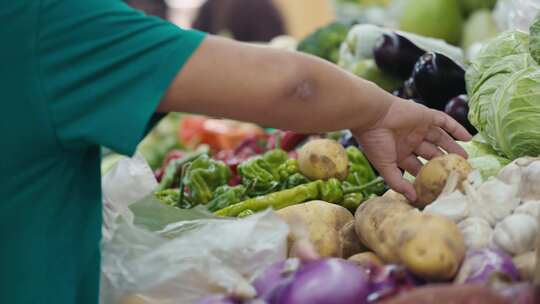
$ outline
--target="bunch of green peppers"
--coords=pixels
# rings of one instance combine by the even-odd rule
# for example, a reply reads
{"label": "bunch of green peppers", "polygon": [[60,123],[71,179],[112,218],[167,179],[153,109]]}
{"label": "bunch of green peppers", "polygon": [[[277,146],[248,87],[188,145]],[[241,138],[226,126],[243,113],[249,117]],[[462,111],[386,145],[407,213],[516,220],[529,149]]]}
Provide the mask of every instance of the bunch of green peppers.
{"label": "bunch of green peppers", "polygon": [[238,172],[242,179],[242,184],[247,187],[247,196],[254,197],[289,188],[305,183],[310,182],[306,177],[299,173],[298,162],[294,159],[290,159],[287,153],[280,149],[275,149],[265,153],[261,156],[254,157],[244,162],[238,166]]}
{"label": "bunch of green peppers", "polygon": [[297,204],[312,200],[322,200],[331,203],[337,203],[342,201],[347,194],[357,193],[363,197],[362,192],[376,187],[383,182],[382,178],[377,178],[359,187],[349,187],[346,191],[343,187],[343,183],[336,179],[330,179],[326,181],[319,180],[297,186],[293,188],[271,193],[266,195],[248,199],[239,203],[234,204],[214,212],[215,215],[233,217],[245,214],[247,212],[256,212],[264,210],[268,208],[272,208],[276,210]]}

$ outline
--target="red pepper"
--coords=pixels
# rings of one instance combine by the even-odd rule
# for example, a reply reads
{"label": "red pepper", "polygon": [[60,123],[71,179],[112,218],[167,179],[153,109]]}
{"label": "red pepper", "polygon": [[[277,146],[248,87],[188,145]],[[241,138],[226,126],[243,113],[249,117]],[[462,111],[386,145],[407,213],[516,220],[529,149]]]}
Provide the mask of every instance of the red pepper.
{"label": "red pepper", "polygon": [[307,139],[311,134],[304,134],[298,133],[291,131],[275,131],[269,139],[267,145],[267,149],[275,149],[279,138],[280,143],[279,147],[285,151],[292,151],[296,149],[300,143]]}

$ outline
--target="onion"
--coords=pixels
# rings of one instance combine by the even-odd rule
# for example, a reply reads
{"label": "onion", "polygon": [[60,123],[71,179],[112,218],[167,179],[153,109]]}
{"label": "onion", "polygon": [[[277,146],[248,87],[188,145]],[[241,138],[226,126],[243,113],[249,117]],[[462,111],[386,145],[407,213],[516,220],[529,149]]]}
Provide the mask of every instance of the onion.
{"label": "onion", "polygon": [[366,303],[370,284],[367,272],[350,262],[342,259],[332,258],[310,262],[305,264],[295,273],[293,281],[284,289],[280,293],[275,302],[270,302],[270,304],[349,304],[351,303],[360,304]]}
{"label": "onion", "polygon": [[457,276],[455,280],[456,283],[485,283],[492,279],[495,276],[503,278],[509,281],[518,281],[520,277],[519,272],[513,263],[512,258],[507,254],[499,250],[484,248],[485,249],[473,250],[468,252]]}
{"label": "onion", "polygon": [[388,266],[379,267],[375,266],[370,268],[370,278],[371,282],[370,287],[370,293],[368,297],[368,302],[371,303],[397,295],[405,291],[407,291],[419,285],[419,282],[407,271],[405,267],[396,265],[386,265]]}
{"label": "onion", "polygon": [[198,304],[238,304],[241,303],[228,296],[222,295],[214,295],[202,299],[195,303]]}
{"label": "onion", "polygon": [[295,257],[287,260],[276,263],[267,269],[257,278],[252,283],[257,292],[258,298],[269,302],[273,304],[283,289],[287,287],[294,279],[294,275],[301,265],[301,261]]}

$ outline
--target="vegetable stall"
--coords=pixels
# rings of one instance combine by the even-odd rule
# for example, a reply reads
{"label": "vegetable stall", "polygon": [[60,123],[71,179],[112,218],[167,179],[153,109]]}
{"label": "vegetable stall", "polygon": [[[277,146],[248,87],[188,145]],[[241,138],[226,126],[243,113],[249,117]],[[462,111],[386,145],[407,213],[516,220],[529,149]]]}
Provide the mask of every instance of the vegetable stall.
{"label": "vegetable stall", "polygon": [[[297,51],[312,54],[373,82],[394,95],[448,113],[475,135],[472,141],[459,143],[470,154],[468,159],[446,153],[427,162],[416,177],[404,172],[417,191],[418,201],[412,202],[388,188],[365,156],[349,130],[323,134],[301,134],[243,123],[182,114],[169,115],[140,145],[139,153],[144,156],[144,165],[152,169],[150,192],[128,208],[137,234],[114,236],[127,230],[112,232],[108,252],[122,252],[117,242],[134,245],[123,254],[145,251],[138,241],[156,235],[137,264],[155,262],[155,250],[181,235],[196,234],[198,238],[182,245],[197,248],[181,263],[190,263],[217,250],[208,262],[217,269],[208,269],[209,277],[243,283],[217,287],[220,283],[194,277],[192,282],[178,273],[157,269],[152,274],[168,273],[168,284],[157,288],[159,295],[147,293],[131,277],[123,292],[135,296],[124,303],[184,303],[216,304],[365,303],[399,304],[416,303],[540,303],[540,262],[540,17],[526,22],[527,26],[509,26],[500,10],[540,8],[527,2],[513,8],[511,1],[439,0],[397,0],[393,1],[335,0],[339,19],[293,44]],[[121,261],[114,255],[104,276],[117,288],[127,270],[117,265]],[[118,156],[107,156],[103,163],[104,175],[111,170],[118,177]],[[249,231],[260,229],[259,240],[271,240],[266,247],[242,233],[242,227]],[[269,46],[291,49],[277,40]],[[109,222],[112,227],[126,221],[115,218]],[[283,253],[269,257],[264,253],[277,252],[281,245]],[[173,282],[194,283],[183,289]],[[282,232],[282,239],[269,233]],[[275,216],[264,224],[259,221]],[[203,233],[206,226],[216,226]],[[132,185],[124,180],[126,189]]]}

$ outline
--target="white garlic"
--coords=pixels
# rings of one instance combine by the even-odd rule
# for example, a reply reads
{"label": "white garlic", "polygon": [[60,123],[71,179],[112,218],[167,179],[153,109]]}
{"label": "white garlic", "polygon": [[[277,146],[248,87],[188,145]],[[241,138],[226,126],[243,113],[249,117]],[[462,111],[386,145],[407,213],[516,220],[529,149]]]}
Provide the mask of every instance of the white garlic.
{"label": "white garlic", "polygon": [[423,212],[429,214],[437,214],[445,216],[449,218],[454,222],[458,222],[466,218],[469,213],[467,200],[464,194],[459,191],[456,191],[451,193],[442,195],[429,205],[425,207]]}
{"label": "white garlic", "polygon": [[479,217],[487,220],[492,227],[507,216],[511,214],[514,209],[519,205],[520,201],[516,194],[518,190],[517,185],[507,184],[495,178],[491,178],[475,189],[471,185],[465,184],[464,185],[469,205],[469,216],[474,217]]}
{"label": "white garlic", "polygon": [[516,214],[528,214],[534,217],[535,218],[539,218],[540,216],[540,200],[536,200],[534,201],[527,201],[525,202],[514,210],[515,215]]}
{"label": "white garlic", "polygon": [[540,160],[537,160],[530,163],[522,170],[520,190],[520,196],[524,201],[531,200],[540,200]]}
{"label": "white garlic", "polygon": [[538,228],[538,223],[536,219],[527,214],[512,214],[496,225],[494,231],[491,245],[506,251],[510,254],[515,255],[521,254],[534,249],[536,240],[536,236]]}
{"label": "white garlic", "polygon": [[483,248],[488,247],[494,231],[493,230],[488,222],[484,219],[476,217],[470,217],[458,223],[458,226],[462,233],[464,237],[465,243],[468,250],[479,249]]}

